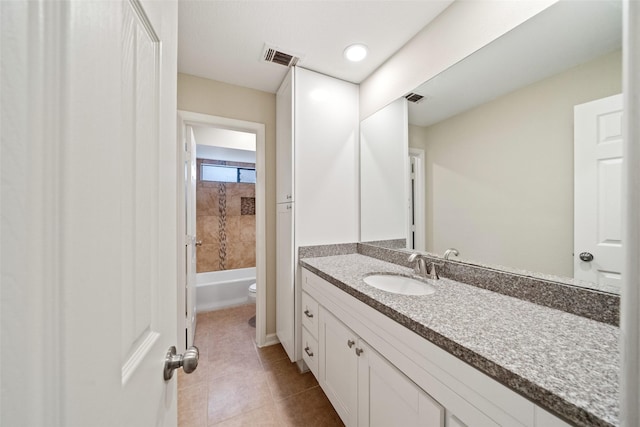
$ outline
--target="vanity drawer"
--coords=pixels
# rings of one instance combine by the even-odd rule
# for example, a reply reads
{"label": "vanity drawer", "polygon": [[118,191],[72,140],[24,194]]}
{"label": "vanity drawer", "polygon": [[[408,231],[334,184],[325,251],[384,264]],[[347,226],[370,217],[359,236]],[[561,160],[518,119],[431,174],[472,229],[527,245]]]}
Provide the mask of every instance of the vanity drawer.
{"label": "vanity drawer", "polygon": [[306,328],[302,328],[302,341],[303,349],[302,353],[303,359],[317,380],[318,378],[318,369],[319,365],[318,360],[318,342],[310,333]]}
{"label": "vanity drawer", "polygon": [[305,292],[302,292],[302,323],[303,325],[311,335],[313,338],[317,339],[318,335],[318,304],[316,300]]}

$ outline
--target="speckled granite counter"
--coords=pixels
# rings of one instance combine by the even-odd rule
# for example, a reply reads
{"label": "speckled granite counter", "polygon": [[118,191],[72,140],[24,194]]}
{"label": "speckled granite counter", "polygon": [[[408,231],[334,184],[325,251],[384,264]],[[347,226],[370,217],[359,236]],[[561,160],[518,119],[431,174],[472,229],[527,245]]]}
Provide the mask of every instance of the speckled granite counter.
{"label": "speckled granite counter", "polygon": [[411,269],[358,254],[352,254],[300,259],[301,265],[353,296],[546,409],[580,426],[605,426],[618,425],[619,354],[618,349],[619,329],[614,326],[444,278],[430,282],[436,289],[436,293],[428,296],[407,296],[385,292],[367,285],[362,279],[367,275],[378,272],[413,274]]}

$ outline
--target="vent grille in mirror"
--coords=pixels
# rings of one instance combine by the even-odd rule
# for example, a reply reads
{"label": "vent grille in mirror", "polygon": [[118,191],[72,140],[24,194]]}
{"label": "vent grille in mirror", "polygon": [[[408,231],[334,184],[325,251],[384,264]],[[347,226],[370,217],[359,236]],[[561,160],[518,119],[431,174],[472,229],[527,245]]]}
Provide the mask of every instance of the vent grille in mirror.
{"label": "vent grille in mirror", "polygon": [[410,93],[405,96],[405,98],[410,102],[417,103],[421,101],[424,97],[424,96],[414,93]]}

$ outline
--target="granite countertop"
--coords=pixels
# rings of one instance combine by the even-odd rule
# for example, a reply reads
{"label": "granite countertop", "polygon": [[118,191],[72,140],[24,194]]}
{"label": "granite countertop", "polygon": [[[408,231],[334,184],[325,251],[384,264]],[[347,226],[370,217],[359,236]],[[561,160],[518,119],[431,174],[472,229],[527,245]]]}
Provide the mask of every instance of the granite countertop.
{"label": "granite countertop", "polygon": [[619,329],[614,326],[444,278],[429,281],[436,289],[435,294],[424,296],[411,296],[389,293],[367,285],[363,280],[365,276],[377,272],[413,274],[411,269],[359,254],[342,255],[300,259],[301,265],[353,296],[410,329],[544,408],[577,425],[592,426],[619,425],[619,353],[618,349]]}

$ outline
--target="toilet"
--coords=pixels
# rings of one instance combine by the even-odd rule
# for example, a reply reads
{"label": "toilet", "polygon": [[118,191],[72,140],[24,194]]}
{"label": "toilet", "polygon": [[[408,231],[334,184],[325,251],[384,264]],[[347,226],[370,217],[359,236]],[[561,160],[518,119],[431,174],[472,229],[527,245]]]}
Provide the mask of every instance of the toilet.
{"label": "toilet", "polygon": [[248,289],[248,295],[249,301],[255,303],[256,299],[256,283],[252,283]]}

